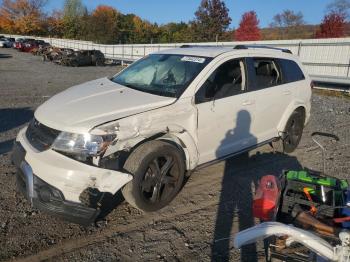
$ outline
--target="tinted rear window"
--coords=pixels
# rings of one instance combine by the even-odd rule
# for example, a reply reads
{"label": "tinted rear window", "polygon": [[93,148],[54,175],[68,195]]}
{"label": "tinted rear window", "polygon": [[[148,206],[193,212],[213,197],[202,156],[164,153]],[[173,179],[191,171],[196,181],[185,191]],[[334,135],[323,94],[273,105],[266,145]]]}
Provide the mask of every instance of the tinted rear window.
{"label": "tinted rear window", "polygon": [[300,81],[305,79],[305,77],[302,71],[296,62],[291,60],[284,59],[280,59],[280,63],[283,73],[283,78],[285,83]]}
{"label": "tinted rear window", "polygon": [[253,90],[258,90],[267,88],[279,85],[283,82],[282,81],[280,69],[278,63],[276,63],[275,59],[269,58],[253,58],[253,63],[255,74],[256,83],[255,87],[250,87],[250,90],[255,91]]}

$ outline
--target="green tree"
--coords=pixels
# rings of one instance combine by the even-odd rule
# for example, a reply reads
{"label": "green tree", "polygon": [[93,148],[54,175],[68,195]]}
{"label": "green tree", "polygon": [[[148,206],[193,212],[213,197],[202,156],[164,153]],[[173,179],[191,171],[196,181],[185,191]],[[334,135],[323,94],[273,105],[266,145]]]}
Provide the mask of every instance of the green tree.
{"label": "green tree", "polygon": [[166,24],[159,28],[160,32],[160,36],[159,41],[163,43],[169,43],[173,42],[177,43],[184,42],[191,42],[192,37],[191,34],[190,28],[188,24],[183,22],[179,22],[181,23],[170,23]]}
{"label": "green tree", "polygon": [[82,4],[81,0],[65,0],[63,12],[64,35],[67,38],[75,38],[80,35],[81,35],[82,23],[82,17],[87,15],[87,11],[86,7]]}
{"label": "green tree", "polygon": [[134,43],[149,43],[154,40],[153,39],[157,38],[156,35],[157,37],[158,26],[140,18],[141,17],[136,16],[135,15],[133,19],[134,29],[134,35],[133,39]]}
{"label": "green tree", "polygon": [[120,29],[119,34],[118,43],[123,44],[134,43],[135,27],[133,20],[135,16],[134,14],[125,14],[127,15],[122,15],[120,23]]}
{"label": "green tree", "polygon": [[215,41],[217,36],[220,39],[228,28],[231,22],[231,19],[228,14],[229,10],[226,6],[224,2],[219,0],[202,0],[200,5],[198,9],[195,13],[195,20],[191,24],[191,28],[194,33],[194,40],[201,41]]}

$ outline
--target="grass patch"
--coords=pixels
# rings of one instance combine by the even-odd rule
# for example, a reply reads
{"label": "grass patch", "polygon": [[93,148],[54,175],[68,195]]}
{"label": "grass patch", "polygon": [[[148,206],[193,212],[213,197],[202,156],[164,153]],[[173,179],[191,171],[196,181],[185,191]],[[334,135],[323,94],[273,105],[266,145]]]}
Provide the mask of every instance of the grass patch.
{"label": "grass patch", "polygon": [[338,97],[348,99],[350,100],[350,93],[347,91],[337,91],[322,89],[313,89],[313,93],[318,95],[329,96]]}

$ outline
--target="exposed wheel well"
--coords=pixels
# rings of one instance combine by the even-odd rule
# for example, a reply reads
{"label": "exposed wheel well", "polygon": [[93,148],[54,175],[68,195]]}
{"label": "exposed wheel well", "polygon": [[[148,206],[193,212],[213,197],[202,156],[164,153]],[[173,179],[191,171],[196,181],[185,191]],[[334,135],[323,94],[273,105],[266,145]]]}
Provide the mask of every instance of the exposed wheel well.
{"label": "exposed wheel well", "polygon": [[305,118],[306,116],[306,111],[305,107],[301,106],[297,108],[296,107],[295,111],[298,111],[302,113],[304,120],[304,125],[306,120]]}

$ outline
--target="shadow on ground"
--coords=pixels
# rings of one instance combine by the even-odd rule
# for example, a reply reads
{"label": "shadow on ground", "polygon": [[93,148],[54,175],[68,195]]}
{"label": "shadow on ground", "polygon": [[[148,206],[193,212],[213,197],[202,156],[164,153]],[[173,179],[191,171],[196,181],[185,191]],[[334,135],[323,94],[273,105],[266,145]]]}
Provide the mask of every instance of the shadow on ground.
{"label": "shadow on ground", "polygon": [[[230,261],[230,252],[233,248],[233,240],[234,232],[241,231],[255,225],[255,220],[252,214],[252,203],[254,195],[254,188],[257,188],[258,182],[262,176],[269,174],[278,175],[287,169],[293,169],[297,170],[302,169],[301,165],[296,158],[288,155],[271,152],[261,154],[259,151],[254,155],[250,156],[246,153],[230,158],[226,160],[222,182],[219,204],[216,216],[214,238],[212,243],[211,258],[212,261]],[[251,120],[249,112],[243,110],[238,113],[234,128],[228,131],[225,138],[222,140],[217,152],[217,158],[222,157],[222,152],[229,143],[233,146],[239,146],[237,141],[247,141],[251,145],[257,144],[257,139],[250,132],[250,124]],[[258,261],[258,257],[256,244],[251,244],[240,249],[240,253],[241,261],[247,261],[251,262]]]}
{"label": "shadow on ground", "polygon": [[20,126],[30,121],[33,117],[33,110],[27,107],[23,108],[6,108],[0,109],[0,133],[2,133],[8,131],[12,129]]}
{"label": "shadow on ground", "polygon": [[11,151],[13,146],[14,140],[15,139],[10,139],[12,140],[3,141],[5,142],[0,142],[0,155],[5,154]]}
{"label": "shadow on ground", "polygon": [[12,58],[12,55],[6,54],[0,54],[0,59],[3,58]]}
{"label": "shadow on ground", "polygon": [[[0,134],[21,126],[29,122],[33,117],[33,112],[34,111],[29,108],[25,107],[26,108],[6,108],[0,109]],[[0,143],[0,155],[3,154],[7,153],[11,151],[14,139],[9,139],[9,140],[1,142]]]}

